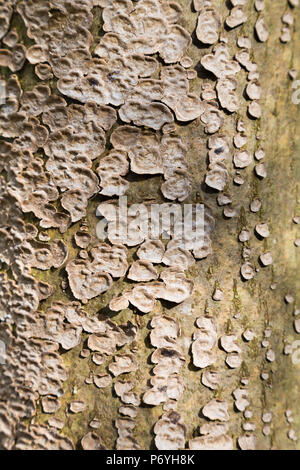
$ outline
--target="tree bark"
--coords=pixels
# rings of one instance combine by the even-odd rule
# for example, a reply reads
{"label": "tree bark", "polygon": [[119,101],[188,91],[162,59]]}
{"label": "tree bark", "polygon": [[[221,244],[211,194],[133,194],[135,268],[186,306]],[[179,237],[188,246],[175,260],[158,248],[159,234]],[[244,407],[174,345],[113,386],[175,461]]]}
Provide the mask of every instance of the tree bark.
{"label": "tree bark", "polygon": [[[71,284],[81,277],[67,267],[75,260],[92,260],[91,249],[104,241],[97,238],[97,207],[105,201],[119,197],[100,194],[100,189],[86,197],[86,208],[60,231],[51,214],[44,224],[47,203],[65,217],[70,217],[77,201],[75,192],[65,205],[61,200],[70,183],[59,183],[68,171],[66,154],[85,158],[74,171],[74,179],[98,177],[99,162],[112,151],[111,135],[125,124],[120,103],[109,101],[101,103],[117,113],[113,127],[102,130],[85,127],[83,113],[49,123],[44,117],[51,107],[48,102],[38,103],[42,111],[34,113],[34,97],[25,94],[38,85],[48,86],[52,94],[66,100],[65,110],[75,104],[81,109],[97,95],[87,100],[85,89],[75,96],[59,84],[68,76],[59,75],[54,56],[71,57],[66,19],[72,10],[61,0],[48,9],[45,1],[39,2],[49,16],[48,27],[53,49],[33,60],[32,46],[38,44],[28,10],[19,6],[24,3],[31,8],[31,2],[11,2],[11,14],[2,6],[2,15],[9,18],[9,30],[15,30],[28,53],[24,65],[18,70],[4,64],[7,59],[3,49],[15,52],[4,40],[0,52],[1,78],[6,87],[6,105],[10,100],[18,106],[11,112],[2,105],[0,118],[1,222],[0,256],[1,262],[1,282],[0,339],[4,353],[0,362],[0,449],[75,448],[159,449],[231,446],[235,449],[299,449],[300,417],[297,399],[300,392],[297,325],[299,278],[299,258],[298,249],[300,211],[299,196],[300,108],[292,98],[300,68],[299,8],[287,2],[266,0],[264,10],[259,12],[251,0],[240,6],[248,20],[233,29],[224,24],[233,8],[230,2],[212,0],[211,6],[221,17],[218,39],[212,44],[202,44],[196,34],[198,15],[208,8],[205,1],[176,0],[183,11],[178,23],[193,38],[184,56],[190,57],[197,76],[189,80],[190,91],[204,102],[214,102],[223,122],[215,133],[208,133],[200,114],[189,120],[180,120],[171,105],[164,104],[174,119],[175,130],[168,134],[167,127],[152,128],[144,121],[146,111],[126,123],[161,140],[164,135],[176,136],[185,147],[191,191],[183,201],[174,201],[182,208],[187,204],[205,204],[216,222],[211,233],[212,253],[205,258],[199,259],[182,274],[194,283],[190,297],[179,303],[157,299],[150,312],[144,313],[131,302],[118,312],[109,308],[110,301],[137,286],[127,275],[112,276],[113,287],[86,301]],[[237,38],[243,36],[251,38],[250,62],[257,64],[262,95],[256,102],[261,106],[261,117],[255,120],[247,111],[251,101],[244,90],[251,81],[244,64],[235,76],[238,110],[230,112],[220,105],[220,93],[210,101],[203,97],[204,84],[210,85],[212,94],[224,76],[218,77],[203,66],[203,58],[220,43],[229,50],[229,60],[237,64]],[[143,399],[155,377],[153,353],[158,350],[150,336],[155,321],[163,316],[169,317],[181,330],[169,342],[184,360],[175,375],[182,383],[183,391],[176,400],[171,394],[158,405],[148,405]],[[111,29],[102,14],[111,2],[90,0],[75,8],[84,15],[78,23],[78,42],[74,52],[86,46],[91,57],[107,63],[111,59],[94,53]],[[160,186],[168,180],[159,172],[149,175],[130,172],[122,177],[130,183],[127,195],[129,204],[148,202],[167,203]],[[228,139],[230,151],[225,163],[229,178],[220,192],[205,184],[209,168],[209,138],[215,135]],[[126,325],[129,320],[138,331],[134,340],[126,339],[110,351],[91,347],[91,336],[97,335],[103,326]],[[193,348],[198,337],[211,339],[212,329],[205,330],[200,319],[210,319],[216,327],[217,344],[213,346],[214,363],[203,368],[196,366]],[[224,422],[228,428],[220,434],[227,437],[225,443],[215,438],[197,440],[200,425]],[[126,353],[136,364],[131,372],[115,376],[110,366]],[[81,316],[92,317],[101,327],[88,330],[73,312],[69,318],[66,311],[73,302],[78,303]],[[181,62],[165,63],[162,51],[147,55],[156,58],[159,68],[150,76],[158,83],[164,70]],[[100,77],[99,64],[85,65],[78,57],[76,70],[82,73],[87,66],[91,87]],[[250,153],[251,163],[241,170],[235,166],[232,156],[243,149]],[[135,400],[118,396],[115,386],[116,381],[130,382]],[[220,378],[214,390],[203,385],[203,372],[216,372]],[[269,34],[265,42],[259,40],[254,25],[263,17]],[[91,241],[86,249],[75,244],[74,237],[80,230],[90,235]],[[245,145],[240,150],[233,144],[242,120],[244,124]],[[39,63],[51,64],[49,79],[42,80],[36,75]],[[126,257],[130,268],[141,244],[128,247]],[[73,137],[62,142],[57,132],[73,125]],[[13,74],[21,85],[23,98],[8,85]],[[221,402],[229,412],[213,417],[206,407],[211,404],[214,413]],[[101,134],[105,136],[104,149],[90,158]],[[256,231],[257,224],[268,224],[270,235],[261,237]],[[96,386],[95,375],[105,375],[109,384],[102,389]],[[43,206],[36,202],[40,191],[41,202],[50,189],[56,193]],[[217,202],[219,194],[228,194],[233,202],[224,206]],[[64,347],[68,330],[79,339],[71,346]],[[247,262],[251,267],[251,279],[245,280],[240,271]],[[83,402],[83,412],[72,412],[71,403]],[[294,19],[294,25],[285,24],[281,17],[288,12]],[[119,408],[129,403],[134,416],[125,421],[127,411]],[[233,351],[223,343],[231,335],[235,336]],[[260,256],[271,252],[272,263],[266,266]],[[283,27],[290,29],[291,39],[283,43]],[[94,133],[92,147],[84,147],[89,132]],[[77,131],[84,144],[71,147]],[[110,74],[116,74],[120,51],[117,47],[115,69],[108,68]],[[256,199],[262,206],[255,212],[249,208]],[[37,261],[38,252],[43,246],[48,254]],[[231,353],[239,365],[229,367]],[[80,23],[91,35],[81,36]],[[160,263],[155,266],[159,273],[168,267]],[[39,127],[46,128],[47,136],[44,141]],[[259,178],[262,162],[267,175]],[[35,20],[43,26],[41,10]],[[260,149],[265,151],[262,161],[257,158]],[[241,242],[241,230],[250,239]],[[60,28],[63,38],[53,39]],[[165,49],[173,40],[167,35]],[[90,272],[87,282],[96,283]],[[54,412],[44,412],[53,403]],[[28,148],[33,162],[28,165]],[[58,158],[51,168],[46,163]],[[53,247],[54,239],[64,244]],[[21,113],[18,125],[14,113]],[[98,351],[98,364],[93,359]],[[248,403],[239,401],[240,394]]]}

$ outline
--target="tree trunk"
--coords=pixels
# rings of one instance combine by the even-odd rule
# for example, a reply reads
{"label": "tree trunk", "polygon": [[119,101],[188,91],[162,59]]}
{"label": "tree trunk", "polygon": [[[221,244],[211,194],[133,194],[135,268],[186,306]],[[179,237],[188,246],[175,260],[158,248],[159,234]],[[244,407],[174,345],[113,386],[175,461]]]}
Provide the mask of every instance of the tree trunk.
{"label": "tree trunk", "polygon": [[[231,1],[177,0],[176,5],[165,0],[83,0],[74,3],[63,0],[8,0],[0,3],[2,48],[0,52],[2,104],[0,114],[1,227],[0,242],[0,449],[299,449],[300,416],[297,403],[300,391],[297,292],[299,285],[299,186],[300,116],[298,103],[300,48],[298,0]],[[204,209],[204,246],[175,238],[168,240],[165,226],[151,244],[140,226],[158,206],[168,218],[172,209]],[[120,240],[113,235],[114,206],[126,195],[129,207],[142,203],[147,215],[130,216],[132,231]],[[108,219],[104,235],[100,217]],[[190,237],[190,222],[184,217]]]}

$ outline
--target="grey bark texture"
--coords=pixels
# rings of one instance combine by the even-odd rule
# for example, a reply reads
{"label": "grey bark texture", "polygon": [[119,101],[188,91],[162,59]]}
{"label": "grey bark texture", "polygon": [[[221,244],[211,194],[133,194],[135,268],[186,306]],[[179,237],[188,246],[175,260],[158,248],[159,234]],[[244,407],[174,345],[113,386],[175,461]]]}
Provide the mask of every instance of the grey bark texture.
{"label": "grey bark texture", "polygon": [[[300,392],[299,250],[300,196],[299,190],[300,116],[298,97],[300,66],[300,14],[297,0],[231,1],[177,0],[176,5],[165,0],[10,1],[0,2],[0,54],[1,86],[5,91],[0,113],[0,449],[299,449],[300,416],[298,403]],[[136,268],[143,236],[134,243],[115,244],[110,236],[99,240],[97,206],[113,201],[126,194],[129,204],[175,204],[182,210],[186,204],[204,204],[208,246],[203,251],[190,248],[165,253],[163,261],[144,264],[143,276]],[[164,251],[172,246],[162,239]]]}

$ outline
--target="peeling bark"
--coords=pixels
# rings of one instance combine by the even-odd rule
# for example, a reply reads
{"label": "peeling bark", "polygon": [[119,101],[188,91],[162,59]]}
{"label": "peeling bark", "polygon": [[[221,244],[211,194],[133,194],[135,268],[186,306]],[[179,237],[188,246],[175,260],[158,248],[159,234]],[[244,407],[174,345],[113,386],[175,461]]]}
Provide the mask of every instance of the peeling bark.
{"label": "peeling bark", "polygon": [[[299,184],[300,118],[297,80],[300,68],[299,7],[295,1],[177,0],[176,5],[165,0],[115,1],[106,0],[54,1],[11,0],[0,2],[0,62],[2,99],[0,106],[0,449],[299,449],[300,417],[297,404],[300,388],[298,280],[299,256]],[[172,216],[172,204],[177,208],[205,206],[204,245],[198,246],[194,240],[165,240],[165,230],[152,242],[134,223],[125,240],[118,240],[114,231],[115,204],[126,194],[129,206],[144,203],[143,222],[160,204],[164,215]],[[100,214],[108,220],[108,227],[99,226]]]}

